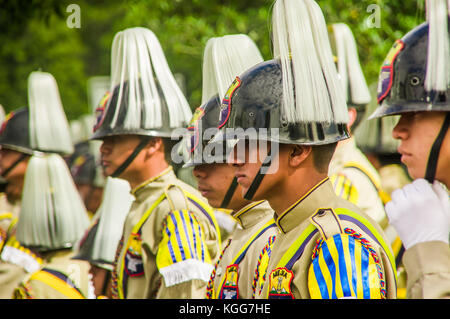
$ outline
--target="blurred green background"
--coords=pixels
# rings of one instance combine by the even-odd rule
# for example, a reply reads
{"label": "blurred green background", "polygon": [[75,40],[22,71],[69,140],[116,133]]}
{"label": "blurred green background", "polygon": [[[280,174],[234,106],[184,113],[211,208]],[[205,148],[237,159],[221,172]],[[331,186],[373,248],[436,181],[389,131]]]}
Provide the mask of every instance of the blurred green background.
{"label": "blurred green background", "polygon": [[[27,79],[30,72],[40,69],[53,74],[57,81],[65,111],[69,121],[89,112],[87,92],[88,80],[91,76],[110,75],[110,49],[115,33],[129,27],[142,26],[150,28],[159,38],[172,72],[183,74],[186,85],[186,96],[193,110],[201,101],[202,54],[206,42],[210,37],[236,33],[246,33],[257,43],[265,59],[273,58],[270,47],[270,17],[273,0],[110,0],[106,1],[58,0],[0,0],[0,102],[7,112],[27,104]],[[368,84],[376,82],[380,65],[395,40],[401,37],[409,30],[425,20],[424,1],[328,0],[318,0],[328,24],[343,22],[351,27],[357,42],[361,62]],[[69,4],[78,4],[80,9],[80,28],[69,28],[67,22],[73,11],[67,12]]]}

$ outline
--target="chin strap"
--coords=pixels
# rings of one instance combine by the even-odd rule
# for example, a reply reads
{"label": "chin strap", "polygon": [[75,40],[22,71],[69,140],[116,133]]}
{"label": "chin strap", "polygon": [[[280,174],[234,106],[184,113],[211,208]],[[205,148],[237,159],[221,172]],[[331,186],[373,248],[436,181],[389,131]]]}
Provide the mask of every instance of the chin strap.
{"label": "chin strap", "polygon": [[7,168],[1,175],[2,177],[6,177],[19,163],[29,156],[28,154],[22,153],[20,157]]}
{"label": "chin strap", "polygon": [[228,204],[229,204],[234,193],[238,185],[236,176],[234,177],[222,202],[220,206],[222,208],[227,208]]}
{"label": "chin strap", "polygon": [[[248,200],[252,200],[257,190],[261,183],[263,178],[263,177],[267,174],[263,172],[264,169],[267,173],[268,168],[271,166],[272,162],[272,157],[277,155],[275,150],[272,154],[272,147],[271,147],[268,153],[256,175],[252,183],[247,191],[244,195],[244,199]],[[278,150],[278,147],[274,149]]]}
{"label": "chin strap", "polygon": [[152,137],[146,136],[140,136],[141,140],[139,144],[136,147],[133,152],[111,175],[111,177],[119,177],[124,171],[131,163],[146,145],[150,139]]}
{"label": "chin strap", "polygon": [[440,150],[447,131],[449,127],[450,123],[450,112],[447,112],[441,129],[438,135],[431,148],[428,160],[426,169],[425,178],[430,184],[434,182]]}
{"label": "chin strap", "polygon": [[4,171],[2,173],[0,176],[0,192],[5,192],[6,190],[6,188],[9,183],[5,178],[16,166],[26,158],[30,155],[22,153],[20,157],[14,162]]}

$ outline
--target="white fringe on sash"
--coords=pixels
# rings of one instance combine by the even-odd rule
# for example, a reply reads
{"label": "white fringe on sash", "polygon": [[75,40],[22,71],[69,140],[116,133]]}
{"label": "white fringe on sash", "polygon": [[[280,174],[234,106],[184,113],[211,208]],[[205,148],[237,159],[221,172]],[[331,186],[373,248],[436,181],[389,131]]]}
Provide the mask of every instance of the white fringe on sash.
{"label": "white fringe on sash", "polygon": [[18,249],[14,247],[9,246],[5,246],[3,249],[0,257],[2,261],[9,262],[13,264],[18,265],[24,268],[26,272],[30,273],[36,271],[40,268],[41,264],[32,257],[25,252]]}
{"label": "white fringe on sash", "polygon": [[182,261],[160,269],[159,270],[164,279],[166,287],[168,287],[179,284],[183,282],[189,281],[194,279],[198,279],[207,282],[210,278],[213,267],[211,264],[205,263],[195,259],[188,259]]}

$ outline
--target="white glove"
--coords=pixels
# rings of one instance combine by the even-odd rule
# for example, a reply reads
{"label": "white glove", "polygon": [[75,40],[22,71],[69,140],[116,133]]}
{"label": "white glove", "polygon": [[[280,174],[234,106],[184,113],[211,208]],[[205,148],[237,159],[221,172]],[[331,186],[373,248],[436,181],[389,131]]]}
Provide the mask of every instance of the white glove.
{"label": "white glove", "polygon": [[393,191],[391,196],[392,200],[386,204],[385,208],[390,222],[395,228],[406,249],[411,247],[418,243],[433,241],[442,241],[449,244],[450,220],[450,206],[449,195],[442,185],[436,181],[432,185],[424,179],[418,179],[400,189]]}

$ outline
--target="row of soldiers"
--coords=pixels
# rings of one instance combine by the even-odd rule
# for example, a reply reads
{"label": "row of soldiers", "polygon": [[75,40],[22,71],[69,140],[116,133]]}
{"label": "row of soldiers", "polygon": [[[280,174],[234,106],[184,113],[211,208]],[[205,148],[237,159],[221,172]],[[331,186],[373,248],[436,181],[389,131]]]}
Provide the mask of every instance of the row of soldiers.
{"label": "row of soldiers", "polygon": [[[150,29],[138,27],[116,33],[111,50],[111,88],[100,101],[90,138],[77,148],[97,147],[104,179],[102,187],[83,187],[87,183],[76,178],[91,161],[75,152],[54,77],[44,72],[31,72],[28,82],[28,107],[13,111],[4,119],[0,134],[0,165],[3,187],[0,250],[0,295],[4,298],[204,298],[212,299],[385,298],[438,298],[450,295],[449,202],[450,171],[449,102],[450,69],[447,1],[427,1],[427,20],[397,41],[382,64],[375,103],[364,78],[351,29],[343,23],[327,26],[319,5],[313,0],[275,0],[272,13],[272,60],[264,61],[255,43],[244,34],[210,38],[204,48],[202,103],[193,113],[171,72],[158,39]],[[386,132],[401,142],[386,138]]]}

